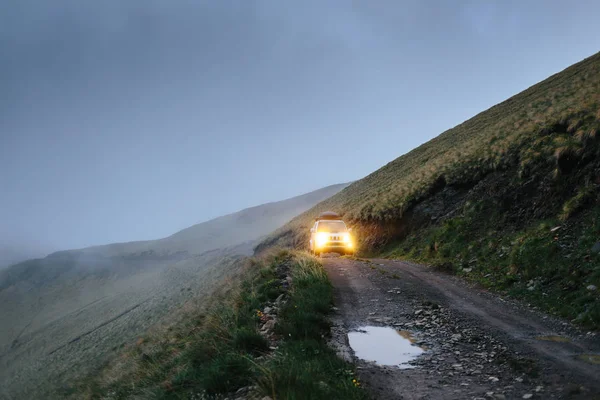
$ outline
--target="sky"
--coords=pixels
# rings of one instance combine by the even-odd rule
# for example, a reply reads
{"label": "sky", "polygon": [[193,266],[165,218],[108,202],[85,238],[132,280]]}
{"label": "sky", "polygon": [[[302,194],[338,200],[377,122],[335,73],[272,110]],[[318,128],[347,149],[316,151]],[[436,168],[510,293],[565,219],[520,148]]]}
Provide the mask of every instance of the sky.
{"label": "sky", "polygon": [[600,50],[600,2],[538,0],[522,1],[272,0],[2,0],[0,8],[0,245],[57,250],[115,242],[161,238],[198,222],[252,206],[291,197],[332,184],[359,179],[419,145],[497,103]]}

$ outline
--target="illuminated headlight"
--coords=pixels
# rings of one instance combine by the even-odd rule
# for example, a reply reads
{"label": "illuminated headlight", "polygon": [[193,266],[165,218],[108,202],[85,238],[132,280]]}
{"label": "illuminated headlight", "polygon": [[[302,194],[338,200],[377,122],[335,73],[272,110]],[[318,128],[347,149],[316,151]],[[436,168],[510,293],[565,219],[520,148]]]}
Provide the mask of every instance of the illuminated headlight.
{"label": "illuminated headlight", "polygon": [[317,247],[321,247],[325,245],[328,241],[328,234],[325,232],[318,232],[316,235],[316,243]]}
{"label": "illuminated headlight", "polygon": [[346,232],[347,233],[344,233],[342,238],[345,243],[350,244],[351,242],[351,238],[350,234]]}

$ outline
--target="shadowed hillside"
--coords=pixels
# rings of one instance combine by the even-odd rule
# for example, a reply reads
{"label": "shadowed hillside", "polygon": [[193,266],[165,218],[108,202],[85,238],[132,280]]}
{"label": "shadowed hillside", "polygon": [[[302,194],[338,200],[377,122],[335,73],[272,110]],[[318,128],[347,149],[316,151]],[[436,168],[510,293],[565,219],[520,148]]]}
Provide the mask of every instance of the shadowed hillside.
{"label": "shadowed hillside", "polygon": [[277,244],[304,248],[308,243],[308,230],[313,217],[320,211],[331,210],[339,212],[354,225],[362,252],[410,258],[438,265],[448,271],[463,274],[486,285],[527,298],[551,311],[590,326],[600,326],[600,309],[596,287],[600,286],[600,244],[595,244],[600,236],[600,212],[598,208],[600,179],[600,52],[558,73],[438,136],[348,187],[285,225],[258,246],[257,251]]}
{"label": "shadowed hillside", "polygon": [[0,386],[6,392],[0,394],[20,398],[39,397],[56,385],[83,373],[112,355],[124,344],[190,299],[203,297],[211,293],[214,285],[235,271],[242,256],[250,254],[257,240],[317,203],[336,193],[347,185],[334,185],[300,196],[247,209],[190,227],[166,238],[153,241],[122,243],[54,253],[42,259],[31,260],[0,270]]}

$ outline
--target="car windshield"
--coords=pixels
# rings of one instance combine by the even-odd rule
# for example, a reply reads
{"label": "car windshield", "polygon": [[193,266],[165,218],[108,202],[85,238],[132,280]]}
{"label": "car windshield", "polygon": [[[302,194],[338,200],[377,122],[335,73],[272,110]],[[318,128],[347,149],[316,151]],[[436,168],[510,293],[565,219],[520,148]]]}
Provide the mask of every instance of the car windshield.
{"label": "car windshield", "polygon": [[342,221],[319,221],[317,231],[320,232],[342,232],[347,230],[345,223]]}

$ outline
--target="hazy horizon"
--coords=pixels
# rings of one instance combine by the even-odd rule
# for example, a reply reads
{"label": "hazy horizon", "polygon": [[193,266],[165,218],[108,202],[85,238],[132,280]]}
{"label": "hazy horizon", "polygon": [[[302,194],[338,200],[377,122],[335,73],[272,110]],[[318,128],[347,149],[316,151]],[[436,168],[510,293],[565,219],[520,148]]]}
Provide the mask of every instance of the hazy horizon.
{"label": "hazy horizon", "polygon": [[600,11],[600,3],[551,1],[435,2],[333,2],[203,1],[144,1],[87,3],[71,0],[11,0],[0,5],[0,182],[3,193],[0,202],[0,245],[57,250],[165,237],[188,226],[249,207],[289,198],[330,185],[359,179],[455,125],[600,50],[593,38],[600,36],[595,17]]}

